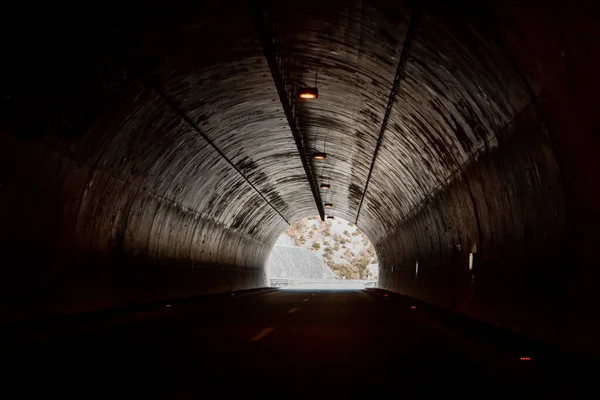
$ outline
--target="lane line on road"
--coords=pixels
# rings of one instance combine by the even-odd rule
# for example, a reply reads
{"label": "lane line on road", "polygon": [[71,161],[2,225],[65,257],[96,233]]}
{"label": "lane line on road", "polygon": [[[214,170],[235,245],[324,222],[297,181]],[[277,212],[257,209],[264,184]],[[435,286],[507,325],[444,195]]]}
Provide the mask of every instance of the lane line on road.
{"label": "lane line on road", "polygon": [[306,298],[302,301],[305,302],[306,302],[310,299]]}
{"label": "lane line on road", "polygon": [[289,310],[288,313],[292,313],[296,312],[299,308],[293,308]]}
{"label": "lane line on road", "polygon": [[270,334],[275,328],[276,327],[267,327],[269,328],[265,328],[262,330],[257,334],[250,339],[250,341],[258,341],[264,338]]}

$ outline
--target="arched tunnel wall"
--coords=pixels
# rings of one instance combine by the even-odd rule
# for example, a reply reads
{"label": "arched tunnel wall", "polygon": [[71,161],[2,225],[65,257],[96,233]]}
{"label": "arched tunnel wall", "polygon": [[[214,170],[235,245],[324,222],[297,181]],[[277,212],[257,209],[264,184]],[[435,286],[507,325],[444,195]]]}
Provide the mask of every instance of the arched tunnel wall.
{"label": "arched tunnel wall", "polygon": [[[7,321],[121,306],[172,297],[264,286],[264,264],[274,241],[291,221],[319,213],[318,200],[334,202],[332,214],[358,223],[376,246],[382,270],[379,285],[517,331],[579,349],[597,348],[594,286],[597,279],[599,180],[597,102],[599,64],[597,14],[592,5],[504,2],[444,4],[440,2],[373,2],[303,2],[293,6],[266,1],[264,7],[275,23],[263,32],[252,2],[193,3],[176,6],[158,2],[143,8],[99,7],[91,18],[67,18],[55,8],[34,16],[19,12],[2,28],[7,62],[3,64],[0,210],[3,263],[2,318]],[[319,100],[299,105],[290,100],[297,81],[312,81],[318,71]],[[327,147],[327,165],[300,155]],[[331,179],[332,191],[314,194],[313,187],[322,179]],[[468,269],[469,252],[474,254],[473,269]],[[390,96],[397,75],[397,92]]]}
{"label": "arched tunnel wall", "polygon": [[[585,351],[597,351],[598,320],[594,315],[598,302],[594,295],[598,274],[598,233],[595,228],[599,215],[597,206],[599,161],[594,149],[598,143],[598,123],[593,119],[596,100],[591,97],[598,87],[598,79],[588,74],[600,64],[598,49],[593,43],[598,36],[597,28],[587,28],[587,23],[597,19],[597,10],[577,4],[509,4],[490,6],[487,22],[490,30],[530,93],[530,103],[496,134],[497,147],[478,152],[449,179],[426,196],[416,207],[412,208],[376,246],[382,263],[380,286],[436,304],[509,329]],[[470,252],[474,254],[472,270],[468,268]]]}
{"label": "arched tunnel wall", "polygon": [[[277,213],[258,204],[265,201],[254,191],[245,188],[249,184],[162,104],[154,92],[136,92],[138,101],[101,111],[95,119],[81,122],[92,125],[88,138],[99,152],[85,155],[71,140],[42,143],[32,137],[24,143],[15,143],[7,161],[18,165],[19,179],[4,187],[4,196],[16,202],[4,208],[5,235],[3,239],[4,251],[20,267],[6,271],[4,294],[12,300],[23,299],[37,311],[50,312],[79,311],[153,300],[157,297],[174,297],[255,287],[265,285],[263,267],[271,247],[267,235],[278,234],[285,225]],[[214,178],[200,181],[192,188],[185,182],[200,169],[214,174]],[[140,121],[149,121],[137,137],[131,138],[130,125]],[[122,112],[116,126],[107,126],[101,121],[108,121],[110,112]],[[180,146],[166,150],[165,141],[180,141]],[[170,126],[163,126],[164,117],[173,117],[176,122]],[[245,215],[254,225],[244,226],[239,214]],[[176,155],[177,148],[186,149],[186,156]],[[44,310],[39,310],[39,302],[45,302]],[[149,157],[144,152],[162,155]],[[165,127],[170,134],[164,137]],[[118,101],[113,96],[108,102]]]}
{"label": "arched tunnel wall", "polygon": [[[264,265],[274,241],[287,225],[287,219],[316,213],[314,203],[291,210],[290,199],[312,198],[293,142],[279,113],[280,103],[246,6],[238,13],[217,6],[198,18],[207,25],[192,28],[194,41],[173,49],[168,45],[190,36],[167,25],[181,16],[158,6],[137,17],[137,9],[116,18],[101,11],[92,27],[59,19],[47,39],[35,37],[36,57],[30,57],[30,48],[18,41],[8,46],[13,51],[5,88],[3,125],[2,251],[10,256],[3,281],[4,310],[9,320],[114,307],[160,299],[265,286]],[[209,42],[210,56],[177,59],[192,46],[203,46],[199,39]],[[185,101],[193,100],[204,115],[181,116],[181,106],[195,109]],[[232,95],[230,89],[249,81],[254,89]],[[255,94],[257,86],[265,96],[247,107],[243,107]],[[143,65],[137,64],[132,48],[144,53]],[[268,122],[269,142],[263,141],[261,126]],[[118,23],[129,20],[134,25],[124,30]],[[72,31],[82,32],[84,48]],[[218,33],[219,24],[234,27]],[[241,137],[248,150],[239,151]],[[165,100],[167,89],[173,102]]]}

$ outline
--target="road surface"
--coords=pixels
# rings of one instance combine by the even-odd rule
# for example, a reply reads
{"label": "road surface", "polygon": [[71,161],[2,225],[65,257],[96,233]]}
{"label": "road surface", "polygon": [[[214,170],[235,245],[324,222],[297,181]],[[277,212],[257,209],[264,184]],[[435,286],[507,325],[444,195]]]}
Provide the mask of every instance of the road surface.
{"label": "road surface", "polygon": [[225,397],[336,398],[421,398],[458,393],[464,397],[505,394],[522,396],[529,392],[537,398],[559,393],[571,394],[587,382],[580,359],[549,350],[495,330],[455,318],[439,310],[384,291],[366,289],[342,291],[307,290],[289,290],[221,296],[175,303],[139,312],[105,318],[4,330],[4,390],[20,394],[3,398],[23,398],[35,394],[80,398],[111,397],[188,399]]}

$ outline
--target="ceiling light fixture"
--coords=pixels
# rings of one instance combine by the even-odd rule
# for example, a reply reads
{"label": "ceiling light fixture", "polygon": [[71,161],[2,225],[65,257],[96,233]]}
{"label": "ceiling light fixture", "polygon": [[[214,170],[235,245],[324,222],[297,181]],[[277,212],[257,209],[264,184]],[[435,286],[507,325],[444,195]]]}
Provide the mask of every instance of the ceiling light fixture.
{"label": "ceiling light fixture", "polygon": [[318,160],[322,160],[326,159],[326,153],[322,152],[316,152],[313,157]]}
{"label": "ceiling light fixture", "polygon": [[330,189],[330,184],[321,183],[323,184],[320,185],[321,189]]}
{"label": "ceiling light fixture", "polygon": [[334,219],[334,216],[327,216],[327,219]]}
{"label": "ceiling light fixture", "polygon": [[304,87],[299,90],[299,97],[302,99],[314,99],[318,98],[318,88],[314,87]]}
{"label": "ceiling light fixture", "polygon": [[[300,81],[295,80],[303,85],[304,86],[299,89],[298,93],[300,98],[303,99],[310,100],[318,98],[318,93],[317,82],[318,72],[316,69],[315,74],[315,80],[314,87],[311,87]],[[290,79],[293,80],[295,79]]]}
{"label": "ceiling light fixture", "polygon": [[327,208],[331,208],[333,207],[332,203],[325,203],[325,207]]}

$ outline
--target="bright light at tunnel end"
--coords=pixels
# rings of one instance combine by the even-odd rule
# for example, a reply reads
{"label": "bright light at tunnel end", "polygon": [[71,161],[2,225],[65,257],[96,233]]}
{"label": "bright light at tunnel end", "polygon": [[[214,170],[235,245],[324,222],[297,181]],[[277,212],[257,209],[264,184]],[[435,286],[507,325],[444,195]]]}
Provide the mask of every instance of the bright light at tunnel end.
{"label": "bright light at tunnel end", "polygon": [[379,275],[378,260],[374,248],[365,233],[361,231],[357,225],[342,218],[338,219],[327,212],[323,221],[319,215],[309,216],[291,225],[276,241],[266,265],[266,278],[270,286],[284,289],[311,290],[315,289],[336,290],[362,290],[376,287]]}

